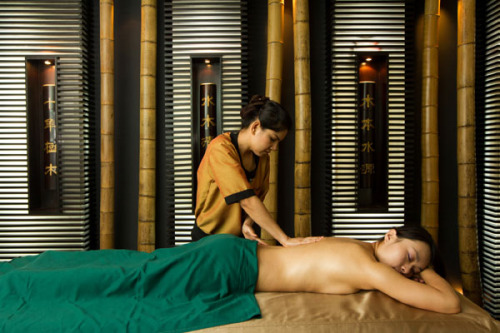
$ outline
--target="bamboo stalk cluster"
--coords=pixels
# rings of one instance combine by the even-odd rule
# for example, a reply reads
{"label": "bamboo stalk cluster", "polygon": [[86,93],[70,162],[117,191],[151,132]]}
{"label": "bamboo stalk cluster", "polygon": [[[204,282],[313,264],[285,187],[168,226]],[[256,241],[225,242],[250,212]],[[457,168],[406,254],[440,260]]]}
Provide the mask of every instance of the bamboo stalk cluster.
{"label": "bamboo stalk cluster", "polygon": [[138,251],[151,252],[155,250],[155,235],[156,173],[156,60],[157,38],[157,5],[156,0],[142,0],[141,5],[141,37],[140,70],[140,114],[139,163],[139,170],[138,235]]}
{"label": "bamboo stalk cluster", "polygon": [[[458,29],[457,50],[457,157],[458,179],[458,224],[460,267],[464,294],[480,306],[482,302],[477,239],[476,195],[475,108],[475,0],[459,0],[457,18]],[[436,243],[438,239],[439,221],[439,186],[438,117],[438,104],[437,100],[438,88],[438,22],[440,7],[440,0],[425,0],[424,35],[422,74],[422,200],[421,223],[432,235]]]}
{"label": "bamboo stalk cluster", "polygon": [[[293,0],[294,66],[295,96],[295,159],[294,214],[295,236],[302,237],[311,236],[311,205],[310,190],[311,116],[310,73],[309,28],[309,5],[307,0]],[[283,55],[284,0],[268,0],[268,52],[266,76],[266,95],[271,99],[279,102],[281,98]],[[277,221],[277,189],[278,151],[271,152],[270,185],[269,190],[264,202],[272,217]],[[264,229],[261,236],[267,243],[272,243],[273,239]]]}
{"label": "bamboo stalk cluster", "polygon": [[311,94],[310,73],[309,10],[309,5],[308,0],[293,0],[293,24],[294,46],[294,71],[295,93],[295,173],[294,196],[294,218],[295,236],[300,237],[304,237],[311,236],[311,186],[310,182],[311,162]]}
{"label": "bamboo stalk cluster", "polygon": [[425,0],[423,55],[422,66],[422,92],[421,121],[422,179],[421,220],[421,225],[430,232],[436,242],[438,241],[439,215],[439,160],[438,137],[438,86],[439,82],[438,69],[438,23],[440,12],[440,0]]}
{"label": "bamboo stalk cluster", "polygon": [[464,294],[477,304],[481,305],[482,301],[479,270],[477,236],[476,199],[476,162],[475,139],[475,0],[459,0],[457,20],[458,25],[457,46],[457,152],[458,174],[458,224],[460,267]]}
{"label": "bamboo stalk cluster", "polygon": [[100,0],[100,30],[101,92],[101,148],[100,152],[101,164],[100,209],[100,249],[107,249],[114,248],[114,200],[115,176],[114,169],[115,165],[114,142],[114,35],[113,24],[114,0]]}
{"label": "bamboo stalk cluster", "polygon": [[[268,0],[268,24],[267,47],[266,85],[265,90],[265,95],[276,102],[281,102],[282,72],[283,65],[284,23],[284,0]],[[279,150],[271,151],[270,159],[269,189],[264,202],[267,209],[276,222],[278,214],[277,212],[278,194],[277,188],[278,184],[278,162]],[[262,229],[260,238],[270,244],[274,244],[275,240],[266,230]]]}

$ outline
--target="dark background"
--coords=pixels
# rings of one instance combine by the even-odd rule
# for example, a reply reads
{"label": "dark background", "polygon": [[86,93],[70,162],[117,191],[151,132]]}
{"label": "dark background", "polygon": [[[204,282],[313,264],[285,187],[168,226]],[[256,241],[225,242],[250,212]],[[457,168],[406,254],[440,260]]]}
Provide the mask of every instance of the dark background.
{"label": "dark background", "polygon": [[[115,216],[116,248],[137,249],[138,171],[139,147],[139,75],[140,53],[140,1],[115,0],[115,117],[116,205]],[[442,0],[439,27],[439,109],[440,189],[440,221],[439,246],[448,270],[449,277],[454,287],[460,284],[458,259],[456,141],[456,0]],[[324,0],[309,1],[310,11],[311,88],[312,96],[312,173],[311,177],[312,213],[312,230],[314,235],[327,235],[330,216],[328,196],[325,186],[328,170],[328,146],[326,125],[329,105],[328,77],[329,15],[330,1]],[[248,94],[264,94],[265,85],[267,26],[267,0],[250,0],[248,4],[248,34],[249,79]],[[294,135],[293,130],[280,145],[278,221],[287,234],[293,235],[293,209]],[[157,208],[157,247],[171,246],[166,235],[167,223],[170,219],[164,203],[166,198],[161,171],[164,165],[163,156],[164,143],[160,136],[163,131],[163,75],[158,75],[157,116],[158,127],[157,160],[158,165]],[[293,48],[291,1],[285,1],[284,67],[281,104],[294,115]],[[421,57],[424,1],[409,1],[416,5],[414,54],[416,61],[415,75],[416,89],[416,117],[407,121],[414,121],[418,134],[420,122]],[[163,3],[158,0],[158,74],[163,72],[162,56],[163,48]],[[92,0],[95,25],[92,36],[95,50],[99,50],[99,0]],[[96,110],[100,109],[100,84],[96,81],[95,104]],[[420,173],[417,166],[414,182],[419,201]],[[99,79],[99,55],[96,51],[94,74]],[[416,213],[408,217],[408,223],[419,223],[418,208]],[[418,143],[414,159],[419,162],[420,152]],[[98,220],[95,224],[98,233]],[[98,128],[100,119],[96,119]]]}

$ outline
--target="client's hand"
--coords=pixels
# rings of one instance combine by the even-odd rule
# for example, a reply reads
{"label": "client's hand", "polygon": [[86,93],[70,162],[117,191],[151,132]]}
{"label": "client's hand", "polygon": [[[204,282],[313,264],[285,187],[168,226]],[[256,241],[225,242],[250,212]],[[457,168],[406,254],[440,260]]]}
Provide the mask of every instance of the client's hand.
{"label": "client's hand", "polygon": [[319,241],[325,237],[321,236],[319,237],[300,237],[290,238],[290,237],[285,241],[280,244],[284,247],[286,247],[300,245],[318,242]]}
{"label": "client's hand", "polygon": [[248,239],[257,241],[259,245],[269,245],[257,236],[252,226],[254,222],[250,219],[246,219],[242,226],[242,233],[245,238]]}

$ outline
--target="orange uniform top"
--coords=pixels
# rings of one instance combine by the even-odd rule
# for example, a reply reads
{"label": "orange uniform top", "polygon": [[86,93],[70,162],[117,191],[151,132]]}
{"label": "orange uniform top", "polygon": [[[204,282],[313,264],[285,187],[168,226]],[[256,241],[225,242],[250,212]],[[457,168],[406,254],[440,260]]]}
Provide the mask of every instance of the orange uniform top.
{"label": "orange uniform top", "polygon": [[210,142],[197,171],[197,190],[195,216],[198,227],[207,234],[215,234],[226,233],[241,236],[243,213],[239,201],[252,196],[256,195],[263,201],[269,187],[269,155],[259,157],[255,156],[256,168],[251,172],[245,171],[242,165],[237,142],[238,132],[228,132],[220,135]]}

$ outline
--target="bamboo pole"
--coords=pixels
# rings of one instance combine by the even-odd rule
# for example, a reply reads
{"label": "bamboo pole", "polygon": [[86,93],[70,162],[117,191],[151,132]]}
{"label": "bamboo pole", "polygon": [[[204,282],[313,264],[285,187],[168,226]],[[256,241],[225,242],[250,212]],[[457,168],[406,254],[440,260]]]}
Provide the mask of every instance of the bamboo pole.
{"label": "bamboo pole", "polygon": [[309,13],[308,0],[293,0],[293,24],[294,46],[294,71],[295,93],[295,170],[294,193],[294,224],[296,237],[304,237],[311,236],[311,189],[310,178],[311,156],[311,113],[310,68]]}
{"label": "bamboo pole", "polygon": [[457,46],[457,151],[458,173],[458,215],[460,267],[464,294],[478,305],[482,304],[478,254],[477,235],[476,202],[475,116],[475,0],[459,0],[457,18],[458,23]]}
{"label": "bamboo pole", "polygon": [[438,241],[438,231],[439,223],[438,219],[439,207],[439,164],[438,135],[438,27],[438,23],[440,12],[440,0],[425,0],[423,55],[422,74],[422,113],[421,145],[422,155],[422,191],[421,214],[421,225],[430,232],[436,242]]}
{"label": "bamboo pole", "polygon": [[113,22],[114,0],[100,0],[100,60],[101,66],[100,70],[101,82],[101,150],[100,154],[101,174],[100,197],[100,249],[109,249],[114,248],[114,198],[115,176],[114,169],[115,165],[114,148],[114,37]]}
{"label": "bamboo pole", "polygon": [[142,0],[141,5],[141,45],[140,68],[140,118],[139,169],[138,248],[139,251],[151,252],[155,250],[155,229],[156,169],[156,60],[157,38],[157,4],[156,0]]}
{"label": "bamboo pole", "polygon": [[[266,82],[265,95],[276,102],[281,102],[282,71],[283,65],[284,6],[284,0],[268,0],[268,30],[267,53]],[[278,150],[270,152],[270,166],[269,189],[265,199],[264,203],[274,220],[277,220],[277,200],[278,164]],[[261,238],[268,243],[272,244],[276,241],[268,232],[262,229]]]}

